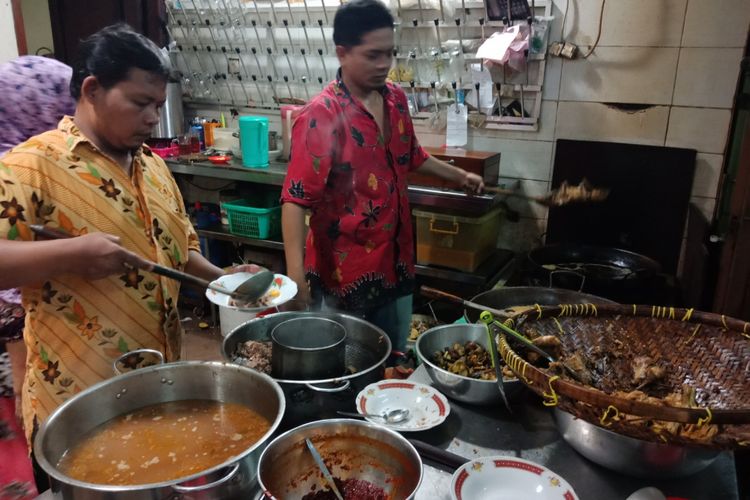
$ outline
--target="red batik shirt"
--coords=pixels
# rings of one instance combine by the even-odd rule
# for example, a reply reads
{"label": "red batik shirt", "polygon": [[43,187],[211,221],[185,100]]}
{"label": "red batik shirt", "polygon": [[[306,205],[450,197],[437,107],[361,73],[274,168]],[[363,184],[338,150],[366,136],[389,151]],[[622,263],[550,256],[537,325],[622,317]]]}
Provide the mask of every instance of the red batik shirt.
{"label": "red batik shirt", "polygon": [[338,79],[330,84],[304,108],[294,122],[290,162],[282,193],[282,203],[290,202],[311,209],[310,228],[306,241],[305,268],[315,301],[323,294],[338,299],[336,305],[349,310],[360,310],[379,306],[399,296],[411,293],[414,280],[414,258],[413,235],[407,191],[407,174],[421,165],[428,157],[419,144],[409,115],[406,96],[400,88],[390,84],[383,87],[385,131],[381,131],[372,116],[358,100],[350,95],[339,74]]}

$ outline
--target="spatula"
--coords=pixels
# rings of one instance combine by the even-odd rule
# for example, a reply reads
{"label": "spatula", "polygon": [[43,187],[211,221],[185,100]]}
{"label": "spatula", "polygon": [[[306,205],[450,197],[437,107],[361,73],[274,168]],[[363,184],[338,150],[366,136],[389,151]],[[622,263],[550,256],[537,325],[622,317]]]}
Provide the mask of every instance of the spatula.
{"label": "spatula", "polygon": [[[217,292],[228,295],[236,299],[248,302],[254,302],[264,295],[273,282],[274,276],[272,272],[265,270],[255,274],[243,282],[233,291],[214,284],[197,276],[160,265],[154,262],[149,262],[153,272],[160,275],[183,282],[193,284],[216,291]],[[28,227],[36,234],[48,239],[62,239],[71,238],[72,236],[62,230],[41,225],[32,224]]]}

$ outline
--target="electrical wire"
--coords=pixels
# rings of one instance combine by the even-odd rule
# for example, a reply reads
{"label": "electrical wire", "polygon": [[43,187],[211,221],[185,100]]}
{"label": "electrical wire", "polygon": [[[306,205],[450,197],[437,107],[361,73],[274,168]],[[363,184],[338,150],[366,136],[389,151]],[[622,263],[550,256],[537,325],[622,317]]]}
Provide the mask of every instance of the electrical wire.
{"label": "electrical wire", "polygon": [[[598,32],[594,43],[585,55],[581,56],[584,59],[588,58],[593,52],[597,46],[599,42],[602,33],[603,17],[603,13],[606,2],[606,0],[602,0],[601,8],[599,18],[598,28]],[[567,15],[567,10],[566,13]]]}
{"label": "electrical wire", "polygon": [[564,43],[565,39],[565,26],[567,15],[569,10],[570,0],[567,0],[561,28],[561,34],[560,43]]}

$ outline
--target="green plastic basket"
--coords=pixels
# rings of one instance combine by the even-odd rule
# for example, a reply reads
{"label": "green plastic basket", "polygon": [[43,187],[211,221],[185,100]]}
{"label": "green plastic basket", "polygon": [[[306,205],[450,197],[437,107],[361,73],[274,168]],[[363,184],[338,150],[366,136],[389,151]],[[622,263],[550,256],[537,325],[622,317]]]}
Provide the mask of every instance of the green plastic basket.
{"label": "green plastic basket", "polygon": [[278,203],[278,194],[275,198],[270,196],[260,197],[255,200],[243,199],[224,203],[229,223],[229,229],[232,234],[251,238],[266,239],[279,236],[281,227],[281,208]]}

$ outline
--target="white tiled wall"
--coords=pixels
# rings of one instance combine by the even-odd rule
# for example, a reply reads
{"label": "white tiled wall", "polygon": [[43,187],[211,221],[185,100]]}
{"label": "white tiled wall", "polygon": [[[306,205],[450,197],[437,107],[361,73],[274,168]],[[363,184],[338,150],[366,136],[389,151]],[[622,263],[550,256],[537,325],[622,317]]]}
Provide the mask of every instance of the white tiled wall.
{"label": "white tiled wall", "polygon": [[[548,59],[545,77],[540,129],[534,133],[481,130],[470,130],[468,149],[502,152],[500,174],[503,182],[520,179],[521,190],[528,194],[542,194],[549,189],[554,158],[554,143],[557,138],[631,143],[696,149],[698,153],[691,201],[710,219],[713,215],[741,59],[750,23],[750,0],[608,0],[605,6],[599,45],[589,58],[573,60]],[[552,0],[554,19],[550,40],[560,40],[564,10],[569,1],[570,8],[565,24],[566,39],[576,43],[585,54],[596,37],[602,0]],[[509,199],[509,205],[521,214],[520,222],[504,224],[499,241],[501,247],[524,250],[538,244],[546,228],[546,209],[517,199]],[[443,145],[444,133],[417,127],[423,144]],[[624,111],[609,103],[652,104],[642,111]]]}

